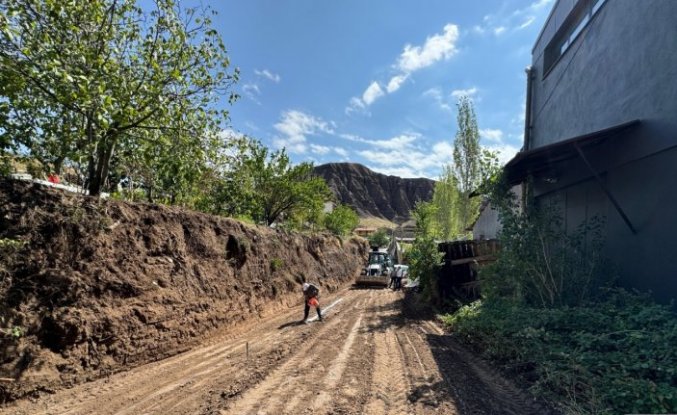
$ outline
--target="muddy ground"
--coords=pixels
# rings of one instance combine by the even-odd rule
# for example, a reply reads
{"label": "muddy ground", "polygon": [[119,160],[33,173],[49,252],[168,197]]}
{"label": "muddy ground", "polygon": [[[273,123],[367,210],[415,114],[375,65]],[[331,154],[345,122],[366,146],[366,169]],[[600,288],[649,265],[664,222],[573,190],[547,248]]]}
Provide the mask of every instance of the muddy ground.
{"label": "muddy ground", "polygon": [[239,333],[217,339],[183,354],[37,399],[16,402],[0,412],[22,415],[35,414],[234,414],[372,414],[376,415],[435,414],[544,414],[549,412],[460,346],[432,320],[407,310],[403,293],[382,289],[345,289],[323,299],[326,321],[302,325],[296,324],[302,314],[301,306],[242,329]]}
{"label": "muddy ground", "polygon": [[[103,385],[111,386],[112,374],[187,351],[225,333],[235,333],[243,327],[259,324],[299,303],[300,284],[307,280],[319,283],[324,293],[330,293],[351,282],[364,259],[367,247],[363,240],[342,240],[329,235],[303,236],[171,207],[100,200],[17,181],[0,180],[0,404],[19,398],[35,398],[87,381],[104,377]],[[141,384],[130,384],[117,398],[127,403],[150,388],[158,396],[163,396],[170,379],[179,379],[183,370],[180,364],[175,375],[148,376]],[[204,357],[200,365],[184,368],[195,375],[226,363]],[[227,346],[220,343],[209,351],[190,352],[176,360],[192,362],[193,353],[221,356]],[[269,359],[282,359],[287,351],[282,345]],[[143,375],[150,369],[144,367],[128,376]],[[164,361],[154,367],[169,367],[172,361]],[[85,413],[97,413],[104,408],[96,406]],[[51,413],[61,413],[59,403]],[[253,368],[251,374],[257,376],[259,368]]]}

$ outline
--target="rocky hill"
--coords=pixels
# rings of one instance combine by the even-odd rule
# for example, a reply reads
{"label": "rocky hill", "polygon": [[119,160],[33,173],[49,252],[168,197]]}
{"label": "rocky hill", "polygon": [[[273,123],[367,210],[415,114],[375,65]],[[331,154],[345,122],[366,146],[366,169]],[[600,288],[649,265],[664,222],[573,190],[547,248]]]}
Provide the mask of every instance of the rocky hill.
{"label": "rocky hill", "polygon": [[315,167],[315,173],[324,178],[340,203],[353,206],[361,217],[376,217],[383,218],[396,223],[402,223],[410,218],[410,212],[418,200],[428,201],[432,199],[434,184],[433,180],[422,178],[409,179],[377,173],[360,164],[352,163],[330,163]]}

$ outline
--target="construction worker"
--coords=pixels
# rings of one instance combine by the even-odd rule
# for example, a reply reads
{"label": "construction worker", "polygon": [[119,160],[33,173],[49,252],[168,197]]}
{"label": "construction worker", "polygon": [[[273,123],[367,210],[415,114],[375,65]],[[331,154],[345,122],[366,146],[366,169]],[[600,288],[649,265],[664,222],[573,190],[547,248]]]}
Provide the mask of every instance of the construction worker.
{"label": "construction worker", "polygon": [[304,296],[305,303],[304,310],[304,317],[302,321],[303,323],[307,322],[309,311],[311,306],[315,307],[317,312],[319,322],[323,320],[319,303],[318,299],[319,293],[319,288],[313,284],[307,283],[303,283],[302,289]]}

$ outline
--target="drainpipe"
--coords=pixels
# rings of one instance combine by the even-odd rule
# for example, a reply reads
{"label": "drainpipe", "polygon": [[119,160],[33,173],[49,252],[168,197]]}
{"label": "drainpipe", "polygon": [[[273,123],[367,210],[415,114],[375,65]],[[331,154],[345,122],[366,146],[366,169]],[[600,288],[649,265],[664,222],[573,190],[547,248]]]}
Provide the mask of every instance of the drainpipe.
{"label": "drainpipe", "polygon": [[[525,68],[527,80],[525,114],[524,141],[522,151],[528,151],[531,147],[531,104],[532,88],[534,71],[532,66],[529,66]],[[521,186],[522,194],[522,198],[521,202],[522,212],[526,213],[529,188],[527,182],[522,182]]]}
{"label": "drainpipe", "polygon": [[527,77],[526,101],[525,110],[525,122],[523,151],[526,151],[530,149],[531,145],[531,99],[532,91],[533,75],[534,71],[532,67],[528,66],[525,70]]}

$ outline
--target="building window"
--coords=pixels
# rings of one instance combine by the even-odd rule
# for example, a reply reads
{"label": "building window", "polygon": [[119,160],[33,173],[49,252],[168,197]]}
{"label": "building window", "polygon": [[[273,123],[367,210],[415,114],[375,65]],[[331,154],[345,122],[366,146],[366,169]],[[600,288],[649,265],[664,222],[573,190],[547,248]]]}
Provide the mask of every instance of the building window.
{"label": "building window", "polygon": [[564,22],[548,45],[546,47],[544,53],[544,60],[543,77],[545,78],[561,57],[570,47],[606,1],[607,0],[580,0],[580,1]]}

